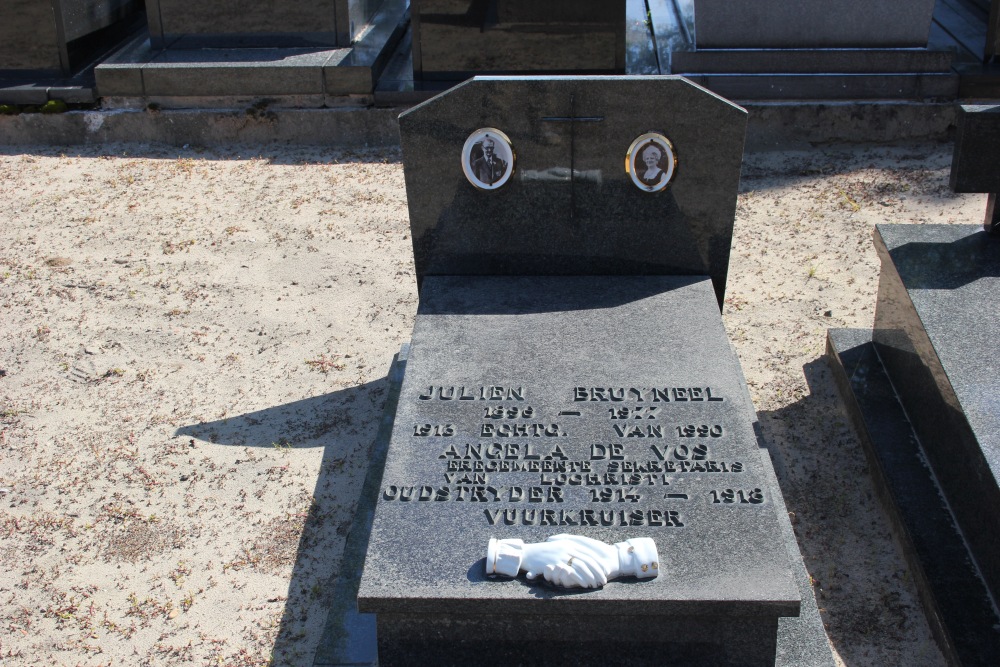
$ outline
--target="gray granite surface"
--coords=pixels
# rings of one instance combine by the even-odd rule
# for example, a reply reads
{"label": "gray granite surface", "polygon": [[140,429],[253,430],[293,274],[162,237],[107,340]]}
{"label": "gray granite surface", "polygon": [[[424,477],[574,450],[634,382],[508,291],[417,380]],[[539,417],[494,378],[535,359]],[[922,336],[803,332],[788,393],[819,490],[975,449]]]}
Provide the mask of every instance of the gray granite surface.
{"label": "gray granite surface", "polygon": [[9,0],[0,7],[0,70],[35,69],[61,71],[60,52],[61,44],[53,14],[51,2],[47,0]]}
{"label": "gray granite surface", "polygon": [[280,48],[349,46],[363,34],[383,5],[394,0],[312,0],[308,2],[261,2],[257,0],[204,0],[195,4],[184,0],[146,0],[149,13],[149,32],[155,46],[159,48],[239,48],[272,47]]}
{"label": "gray granite surface", "polygon": [[699,48],[848,47],[882,46],[887,47],[918,47],[927,45],[935,0],[802,0],[791,5],[785,0],[745,0],[739,3],[728,0],[694,0],[695,40]]}
{"label": "gray granite surface", "polygon": [[1000,379],[1000,357],[997,353],[997,342],[1000,338],[1000,241],[974,225],[878,225],[875,238],[882,265],[873,337],[876,348],[993,594],[1000,592]]}
{"label": "gray granite surface", "polygon": [[[736,359],[727,342],[708,279],[680,277],[428,277],[424,286],[359,596],[359,609],[382,613],[602,615],[629,614],[766,618],[797,615],[800,602],[752,427],[754,418]],[[487,581],[483,564],[488,538],[518,537],[534,542],[567,530],[611,542],[635,536],[654,537],[664,565],[655,581],[610,583],[600,591],[569,594],[523,580]],[[417,435],[425,424],[454,426],[454,436]],[[517,423],[526,426],[531,437],[499,437]],[[515,419],[490,417],[499,406],[519,412]],[[588,526],[587,509],[614,525]],[[456,397],[486,395],[488,400],[444,400],[455,386]],[[507,464],[524,470],[495,473],[490,467]],[[478,448],[483,448],[484,473],[475,471]],[[510,502],[513,488],[523,490],[523,501]],[[726,489],[734,489],[735,502],[725,502]],[[535,525],[548,518],[565,525]],[[582,472],[557,472],[561,464]],[[606,491],[611,502],[593,501]],[[647,472],[620,471],[644,465]]]}
{"label": "gray granite surface", "polygon": [[[348,539],[340,571],[327,585],[332,591],[333,601],[314,663],[316,667],[374,666],[378,664],[376,622],[375,615],[357,612],[356,598],[375,507],[378,499],[386,453],[391,435],[409,347],[407,342],[395,359],[389,374],[390,387],[381,423],[371,454],[371,462]],[[810,578],[804,567],[780,492],[769,455],[761,449],[761,458],[768,484],[768,489],[775,501],[778,521],[802,600],[799,616],[779,618],[776,639],[776,654],[773,663],[776,667],[828,667],[834,664],[832,655],[814,597]],[[521,650],[526,662],[537,662],[549,657],[536,646],[523,646]],[[625,633],[624,648],[633,652],[638,642],[633,628]],[[651,662],[662,665],[663,655],[651,647]],[[571,651],[556,657],[567,660],[574,657]],[[427,626],[418,626],[417,633],[428,630]],[[706,656],[698,656],[703,665]],[[461,658],[462,651],[454,653]]]}
{"label": "gray granite surface", "polygon": [[[746,124],[745,110],[679,77],[620,77],[478,77],[400,115],[400,127],[408,203],[418,281],[429,275],[580,275],[637,274],[710,275],[720,305],[723,301]],[[461,152],[468,135],[482,127],[494,127],[508,134],[516,154],[516,171],[505,187],[489,191],[477,190],[463,174]],[[647,132],[659,131],[672,141],[678,157],[677,175],[668,190],[651,194],[635,187],[625,170],[625,156],[634,139]]]}

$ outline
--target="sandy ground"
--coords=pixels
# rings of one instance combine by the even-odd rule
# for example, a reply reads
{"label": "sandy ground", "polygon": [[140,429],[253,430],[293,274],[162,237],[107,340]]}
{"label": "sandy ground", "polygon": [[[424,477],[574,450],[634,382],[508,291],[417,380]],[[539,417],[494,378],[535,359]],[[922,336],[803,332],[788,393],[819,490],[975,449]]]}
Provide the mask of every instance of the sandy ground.
{"label": "sandy ground", "polygon": [[[417,303],[399,154],[243,147],[222,150],[117,145],[83,149],[0,150],[0,665],[309,665],[320,638],[329,600],[327,582],[335,575],[386,392],[386,372],[399,345],[408,339]],[[980,222],[986,198],[951,194],[947,186],[951,145],[924,144],[893,147],[828,147],[746,156],[725,313],[725,324],[743,365],[835,652],[844,665],[943,665],[872,486],[859,444],[843,412],[822,355],[827,327],[871,327],[879,265],[870,238],[875,222]]]}

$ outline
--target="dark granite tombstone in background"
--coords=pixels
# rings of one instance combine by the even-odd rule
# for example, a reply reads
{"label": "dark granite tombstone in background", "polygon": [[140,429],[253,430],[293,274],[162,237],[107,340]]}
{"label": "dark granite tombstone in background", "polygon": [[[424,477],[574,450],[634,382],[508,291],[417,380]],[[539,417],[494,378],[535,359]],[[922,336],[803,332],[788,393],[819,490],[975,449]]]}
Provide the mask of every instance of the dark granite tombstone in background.
{"label": "dark granite tombstone in background", "polygon": [[[875,476],[918,585],[929,621],[944,654],[955,664],[994,664],[1000,652],[1000,623],[994,602],[1000,595],[1000,358],[997,354],[1000,328],[1000,240],[977,225],[878,225],[874,238],[882,265],[873,331],[830,330],[827,352]],[[995,192],[1000,184],[996,155],[999,115],[973,107],[962,110],[952,176],[956,189]]]}
{"label": "dark granite tombstone in background", "polygon": [[[358,595],[359,610],[376,613],[380,664],[585,664],[828,665],[833,662],[768,457],[754,433],[756,416],[720,318],[746,118],[744,110],[679,78],[477,78],[402,115],[401,130],[420,302]],[[649,580],[617,580],[596,591],[560,590],[524,580],[488,581],[484,563],[488,538],[521,538],[532,543],[566,531],[611,543],[650,536],[659,548],[659,576]],[[634,185],[622,160],[638,135],[663,132],[679,155],[670,188],[654,194]],[[500,152],[510,180],[497,189],[480,189],[466,178],[466,139],[484,127],[508,137],[514,153]]]}
{"label": "dark granite tombstone in background", "polygon": [[0,5],[0,78],[9,78],[18,73],[26,77],[35,77],[39,75],[69,76],[123,38],[131,24],[142,11],[142,0],[5,0]]}
{"label": "dark granite tombstone in background", "polygon": [[738,3],[727,0],[693,0],[696,43],[699,48],[727,48],[731,49],[782,48],[924,47],[927,43],[935,0],[798,0],[792,10],[786,0],[744,0]]}
{"label": "dark granite tombstone in background", "polygon": [[383,0],[312,0],[308,2],[261,2],[254,0],[204,0],[197,2],[182,0],[147,0],[150,14],[150,35],[154,48],[203,48],[349,46],[364,30],[383,4]]}
{"label": "dark granite tombstone in background", "polygon": [[416,79],[461,81],[475,75],[529,73],[625,74],[625,0],[493,0],[411,0],[413,36],[413,72]]}
{"label": "dark granite tombstone in background", "polygon": [[994,234],[1000,234],[1000,207],[997,202],[1000,197],[1000,168],[996,159],[1000,154],[1000,105],[969,105],[960,107],[951,174],[951,188],[958,193],[989,193],[984,223],[985,230]]}

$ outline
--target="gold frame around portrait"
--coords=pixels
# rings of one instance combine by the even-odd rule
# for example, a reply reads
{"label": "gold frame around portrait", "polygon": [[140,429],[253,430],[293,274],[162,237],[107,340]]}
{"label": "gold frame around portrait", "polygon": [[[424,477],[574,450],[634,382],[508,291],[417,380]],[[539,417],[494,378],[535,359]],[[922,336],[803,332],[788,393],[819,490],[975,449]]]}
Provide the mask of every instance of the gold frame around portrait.
{"label": "gold frame around portrait", "polygon": [[[653,193],[665,190],[670,186],[676,177],[678,169],[678,159],[677,152],[673,144],[664,134],[657,132],[647,132],[636,138],[630,145],[625,158],[625,170],[633,183],[640,191]],[[665,173],[665,177],[659,179],[654,183],[646,182],[637,172],[635,165],[637,159],[641,159],[640,151],[645,149],[646,145],[651,143],[658,146],[664,154],[661,160],[661,171]]]}
{"label": "gold frame around portrait", "polygon": [[[469,135],[464,144],[461,156],[461,161],[463,172],[470,184],[480,190],[487,191],[497,190],[507,184],[516,170],[516,153],[510,139],[505,133],[498,129],[490,127],[484,127],[476,130]],[[472,159],[472,152],[474,147],[481,144],[483,140],[488,137],[493,140],[495,145],[499,143],[504,148],[496,152],[497,156],[502,160],[508,157],[502,153],[510,154],[505,173],[495,183],[488,183],[478,178],[473,170]]]}

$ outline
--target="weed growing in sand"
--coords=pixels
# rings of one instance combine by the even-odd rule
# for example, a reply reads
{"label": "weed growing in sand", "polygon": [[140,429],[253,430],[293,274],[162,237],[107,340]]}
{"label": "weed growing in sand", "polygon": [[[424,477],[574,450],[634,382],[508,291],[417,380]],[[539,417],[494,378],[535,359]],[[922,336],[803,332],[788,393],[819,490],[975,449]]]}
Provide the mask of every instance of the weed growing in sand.
{"label": "weed growing in sand", "polygon": [[313,359],[307,359],[304,363],[313,370],[320,372],[326,375],[332,370],[343,371],[347,365],[337,361],[340,355],[333,355],[329,357],[324,353]]}
{"label": "weed growing in sand", "polygon": [[171,241],[168,241],[163,244],[163,254],[173,254],[182,250],[189,252],[190,248],[196,244],[195,240],[188,239],[190,240],[180,241],[175,243]]}
{"label": "weed growing in sand", "polygon": [[295,446],[285,438],[281,438],[277,441],[272,443],[272,447],[276,450],[280,452],[288,452]]}

